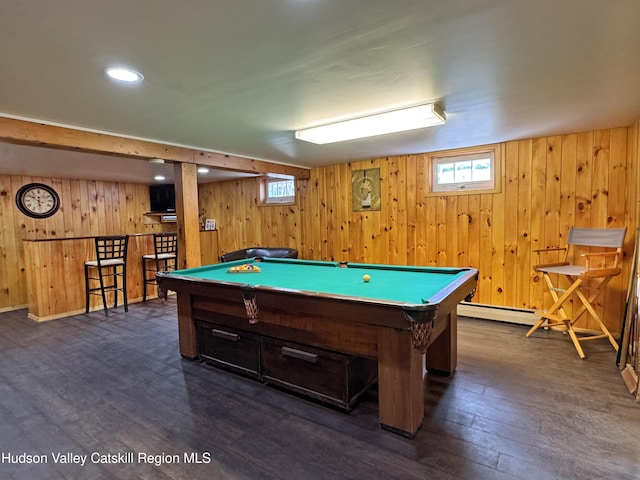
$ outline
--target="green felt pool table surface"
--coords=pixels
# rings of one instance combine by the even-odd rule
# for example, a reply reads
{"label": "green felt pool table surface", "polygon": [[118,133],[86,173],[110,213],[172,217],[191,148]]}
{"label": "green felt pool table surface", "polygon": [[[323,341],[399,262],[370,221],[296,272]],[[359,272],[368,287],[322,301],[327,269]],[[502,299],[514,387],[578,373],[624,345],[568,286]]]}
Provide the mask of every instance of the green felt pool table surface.
{"label": "green felt pool table surface", "polygon": [[[355,263],[348,263],[345,269],[337,262],[310,261],[295,259],[265,258],[260,261],[249,259],[175,271],[174,275],[188,277],[198,280],[240,284],[258,288],[263,287],[295,291],[311,292],[411,305],[422,305],[437,302],[451,287],[468,275],[470,269],[386,265]],[[260,272],[240,273],[231,273],[227,270],[232,267],[246,264],[260,266]],[[365,274],[370,276],[369,283],[362,280]]]}

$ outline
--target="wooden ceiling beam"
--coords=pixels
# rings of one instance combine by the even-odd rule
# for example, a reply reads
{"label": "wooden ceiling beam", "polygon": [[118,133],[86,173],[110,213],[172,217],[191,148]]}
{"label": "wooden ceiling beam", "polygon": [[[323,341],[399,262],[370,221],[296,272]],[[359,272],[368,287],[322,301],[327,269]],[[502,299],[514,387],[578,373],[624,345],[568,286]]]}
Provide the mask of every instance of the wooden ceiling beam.
{"label": "wooden ceiling beam", "polygon": [[290,175],[300,179],[309,179],[310,169],[206,151],[101,133],[92,132],[35,122],[4,117],[0,117],[0,141],[42,147],[120,156],[136,159],[146,160],[156,158],[183,163],[194,163],[224,170],[258,174],[281,174]]}
{"label": "wooden ceiling beam", "polygon": [[199,165],[208,166],[224,170],[239,171],[247,173],[264,174],[270,173],[275,174],[290,175],[299,179],[310,179],[310,169],[275,163],[256,160],[248,158],[231,155],[205,151],[195,151],[194,161]]}

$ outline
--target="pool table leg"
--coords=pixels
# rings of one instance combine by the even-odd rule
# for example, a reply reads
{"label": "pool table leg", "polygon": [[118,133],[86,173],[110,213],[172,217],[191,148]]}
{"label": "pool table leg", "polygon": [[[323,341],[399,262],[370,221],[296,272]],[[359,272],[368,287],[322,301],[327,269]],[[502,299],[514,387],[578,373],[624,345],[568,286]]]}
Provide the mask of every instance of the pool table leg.
{"label": "pool table leg", "polygon": [[378,380],[379,402],[379,419],[380,427],[398,434],[413,438],[421,425],[424,415],[423,362],[423,357],[421,353],[412,348],[411,333],[405,330],[379,329],[378,338]]}
{"label": "pool table leg", "polygon": [[177,293],[177,307],[178,321],[179,341],[180,353],[184,359],[195,360],[198,356],[196,329],[195,325],[192,319],[191,298],[190,294],[181,293]]}
{"label": "pool table leg", "polygon": [[440,320],[440,324],[436,326],[436,331],[433,333],[438,335],[431,345],[428,347],[426,355],[426,367],[429,373],[440,375],[450,375],[454,373],[457,365],[457,313],[455,307],[449,314],[445,321]]}

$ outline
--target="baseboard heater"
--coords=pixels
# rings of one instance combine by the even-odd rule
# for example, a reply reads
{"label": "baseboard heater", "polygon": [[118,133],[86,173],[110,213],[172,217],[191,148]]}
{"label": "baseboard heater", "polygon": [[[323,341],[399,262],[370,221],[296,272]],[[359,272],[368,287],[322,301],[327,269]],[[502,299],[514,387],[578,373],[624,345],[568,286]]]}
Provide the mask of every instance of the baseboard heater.
{"label": "baseboard heater", "polygon": [[458,305],[457,311],[458,315],[505,322],[510,323],[526,325],[533,325],[539,318],[532,310],[482,304],[463,302]]}
{"label": "baseboard heater", "polygon": [[[473,317],[476,318],[530,326],[540,319],[533,310],[515,308],[463,302],[458,305],[457,312],[459,316]],[[577,327],[579,328],[573,328],[576,332],[593,334],[601,332]],[[551,329],[562,331],[564,327],[558,326]],[[619,332],[611,332],[615,337],[619,337]]]}

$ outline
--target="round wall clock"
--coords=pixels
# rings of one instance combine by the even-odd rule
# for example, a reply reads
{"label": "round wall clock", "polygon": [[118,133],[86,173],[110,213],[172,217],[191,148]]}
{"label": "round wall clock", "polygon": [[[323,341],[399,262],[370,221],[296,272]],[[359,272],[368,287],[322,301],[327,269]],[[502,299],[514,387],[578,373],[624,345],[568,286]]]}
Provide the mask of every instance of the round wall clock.
{"label": "round wall clock", "polygon": [[47,185],[39,183],[29,183],[20,188],[16,195],[16,202],[17,206],[22,213],[33,218],[46,218],[53,215],[58,209],[60,205],[60,200],[56,191],[51,187]]}

